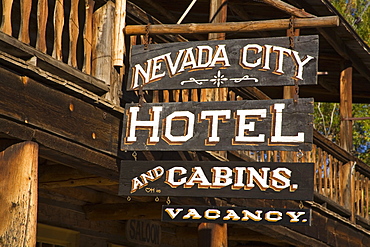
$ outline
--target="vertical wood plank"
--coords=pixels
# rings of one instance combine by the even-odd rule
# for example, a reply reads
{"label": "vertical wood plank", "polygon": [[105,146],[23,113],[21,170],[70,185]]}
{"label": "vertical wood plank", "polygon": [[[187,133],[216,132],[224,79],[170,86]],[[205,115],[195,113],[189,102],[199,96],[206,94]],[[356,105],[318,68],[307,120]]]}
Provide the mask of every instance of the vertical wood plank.
{"label": "vertical wood plank", "polygon": [[366,197],[366,203],[365,214],[365,218],[368,220],[370,216],[370,196],[369,192],[370,193],[369,189],[370,185],[369,178],[366,178],[366,188],[365,193],[366,195],[365,199]]}
{"label": "vertical wood plank", "polygon": [[87,74],[91,74],[91,65],[92,45],[92,38],[93,18],[93,12],[95,1],[91,0],[85,0],[85,24],[83,33],[84,45],[84,58],[82,70],[84,72]]}
{"label": "vertical wood plank", "polygon": [[327,196],[328,196],[328,168],[327,161],[328,157],[327,156],[327,152],[323,152],[323,160],[324,176],[324,195]]}
{"label": "vertical wood plank", "polygon": [[339,180],[340,178],[338,173],[339,169],[338,170],[339,166],[338,162],[335,158],[334,161],[334,185],[335,189],[334,200],[339,203]]}
{"label": "vertical wood plank", "polygon": [[203,223],[201,223],[198,227],[198,246],[207,247],[227,247],[227,224],[204,223]]}
{"label": "vertical wood plank", "polygon": [[180,90],[172,90],[173,98],[175,102],[179,102],[180,100]]}
{"label": "vertical wood plank", "polygon": [[57,0],[55,4],[54,11],[54,19],[53,17],[54,25],[54,43],[53,48],[52,57],[58,60],[62,60],[62,37],[64,22],[64,12],[63,1],[61,0]]}
{"label": "vertical wood plank", "polygon": [[170,94],[169,90],[163,90],[163,102],[167,103],[170,102]]}
{"label": "vertical wood plank", "polygon": [[333,175],[334,170],[333,167],[332,161],[332,157],[333,156],[329,155],[329,179],[328,177],[329,181],[329,189],[330,187],[329,194],[329,198],[332,199],[333,199],[333,195],[334,189],[333,183],[335,178]]}
{"label": "vertical wood plank", "polygon": [[11,35],[12,35],[12,31],[11,16],[11,11],[13,3],[13,0],[2,0],[2,9],[3,11],[2,16],[2,24],[1,22],[0,30],[6,34]]}
{"label": "vertical wood plank", "polygon": [[20,2],[21,14],[21,18],[19,34],[18,39],[23,42],[27,44],[29,44],[30,40],[29,31],[29,26],[30,16],[32,5],[32,1],[26,0],[21,0]]}
{"label": "vertical wood plank", "polygon": [[188,102],[189,100],[189,89],[185,89],[181,90],[182,103],[183,102]]}
{"label": "vertical wood plank", "polygon": [[0,226],[0,246],[36,246],[37,205],[37,179],[38,157],[38,144],[31,142],[23,142],[12,146],[0,153],[0,196],[1,200],[0,213],[1,217]]}
{"label": "vertical wood plank", "polygon": [[153,91],[153,97],[152,102],[155,103],[159,103],[159,92],[160,91],[157,90]]}
{"label": "vertical wood plank", "polygon": [[323,186],[322,184],[323,178],[323,176],[322,171],[323,173],[322,165],[323,167],[322,160],[322,149],[320,148],[318,148],[318,177],[319,181],[318,186],[318,191],[321,195],[322,194],[322,190]]}
{"label": "vertical wood plank", "polygon": [[354,186],[354,180],[352,175],[351,177],[352,163],[353,162],[349,162],[345,164],[343,164],[340,168],[340,193],[341,199],[340,201],[341,205],[348,209],[352,211],[353,209],[354,193],[352,193],[352,190]]}
{"label": "vertical wood plank", "polygon": [[37,24],[38,31],[37,33],[36,48],[40,51],[46,53],[47,48],[46,41],[46,26],[48,15],[48,5],[47,0],[40,0],[38,1],[37,12],[37,17],[38,15]]}
{"label": "vertical wood plank", "polygon": [[126,0],[116,0],[115,3],[115,17],[113,47],[113,65],[116,66],[123,66],[124,64],[124,59],[125,48],[124,37],[123,28],[125,27],[126,13]]}
{"label": "vertical wood plank", "polygon": [[107,85],[111,85],[112,59],[112,36],[114,13],[114,5],[110,0],[107,3],[95,11],[93,15],[93,32],[92,55],[92,75],[104,81]]}
{"label": "vertical wood plank", "polygon": [[69,49],[68,64],[73,67],[77,69],[77,44],[79,32],[79,28],[78,11],[79,0],[72,0],[71,3],[71,9],[69,19],[69,36],[70,40],[69,45]]}
{"label": "vertical wood plank", "polygon": [[352,120],[345,120],[345,118],[352,118],[352,71],[353,71],[352,67],[347,67],[341,72],[340,79],[340,115],[341,119],[340,128],[340,146],[348,152],[352,151],[353,142],[352,135]]}
{"label": "vertical wood plank", "polygon": [[196,102],[199,101],[198,94],[198,89],[192,89],[191,92],[191,100]]}

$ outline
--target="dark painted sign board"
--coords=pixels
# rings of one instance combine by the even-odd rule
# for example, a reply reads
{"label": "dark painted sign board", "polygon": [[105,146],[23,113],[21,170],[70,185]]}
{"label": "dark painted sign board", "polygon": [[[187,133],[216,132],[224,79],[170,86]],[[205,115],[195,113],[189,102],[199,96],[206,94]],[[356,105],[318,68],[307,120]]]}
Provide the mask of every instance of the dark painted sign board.
{"label": "dark painted sign board", "polygon": [[194,223],[224,223],[231,224],[229,223],[264,225],[280,225],[293,226],[300,225],[311,226],[311,209],[291,209],[261,208],[239,207],[226,207],[202,206],[162,205],[162,222],[169,222]]}
{"label": "dark painted sign board", "polygon": [[195,151],[240,150],[281,150],[288,151],[311,150],[313,135],[312,115],[313,111],[313,99],[300,98],[296,104],[292,99],[266,100],[256,100],[216,102],[147,103],[140,107],[136,104],[126,104],[123,122],[123,131],[121,145],[121,150],[136,151]]}
{"label": "dark painted sign board", "polygon": [[313,200],[313,163],[307,163],[238,162],[200,161],[122,161],[120,169],[120,174],[119,195],[124,196],[168,196],[205,197],[248,198],[273,199]]}
{"label": "dark painted sign board", "polygon": [[257,86],[281,86],[294,85],[295,80],[301,85],[308,85],[317,84],[318,50],[318,35],[300,36],[294,38],[294,49],[289,48],[289,37],[282,37],[247,39],[237,39],[172,43],[160,44],[150,44],[148,50],[142,45],[133,46],[130,58],[130,69],[127,82],[127,90],[138,90],[142,84],[144,90],[159,90],[201,88],[234,87]]}
{"label": "dark painted sign board", "polygon": [[126,223],[126,236],[128,241],[130,242],[139,244],[147,246],[155,247],[160,246],[161,236],[161,227],[160,222],[153,221],[149,220],[143,220],[135,219],[137,220],[131,219],[133,220],[128,220]]}

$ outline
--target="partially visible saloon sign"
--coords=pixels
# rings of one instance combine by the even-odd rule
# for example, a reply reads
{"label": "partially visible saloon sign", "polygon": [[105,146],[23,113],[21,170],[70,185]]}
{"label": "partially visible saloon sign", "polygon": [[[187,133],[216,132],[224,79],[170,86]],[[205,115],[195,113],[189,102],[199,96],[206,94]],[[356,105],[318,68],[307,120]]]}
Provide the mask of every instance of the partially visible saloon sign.
{"label": "partially visible saloon sign", "polygon": [[155,247],[160,246],[161,236],[161,226],[159,222],[147,220],[131,219],[133,220],[128,220],[126,223],[126,235],[129,242],[135,243],[148,246]]}
{"label": "partially visible saloon sign", "polygon": [[294,49],[289,48],[290,42],[288,37],[215,41],[204,41],[158,44],[151,44],[147,50],[141,45],[133,46],[131,54],[130,68],[127,84],[127,90],[137,90],[141,87],[146,90],[228,87],[261,86],[273,86],[294,85],[294,79],[301,85],[317,84],[316,76],[317,72],[318,42],[318,36],[300,36],[294,38]]}
{"label": "partially visible saloon sign", "polygon": [[120,172],[119,196],[177,196],[210,197],[249,198],[274,199],[313,200],[313,163],[281,163],[245,162],[191,161],[122,161]]}
{"label": "partially visible saloon sign", "polygon": [[297,225],[305,225],[309,226],[311,223],[311,209],[289,209],[261,208],[227,207],[197,206],[164,205],[162,208],[162,221],[167,222],[198,223],[240,223],[251,224],[286,225],[290,226]]}
{"label": "partially visible saloon sign", "polygon": [[183,151],[226,150],[284,150],[289,151],[310,150],[313,137],[312,121],[313,105],[313,99],[300,99],[295,103],[291,98],[278,100],[213,102],[152,103],[147,103],[140,107],[135,104],[127,104],[123,124],[123,129],[121,150],[135,150],[166,151],[170,150]]}

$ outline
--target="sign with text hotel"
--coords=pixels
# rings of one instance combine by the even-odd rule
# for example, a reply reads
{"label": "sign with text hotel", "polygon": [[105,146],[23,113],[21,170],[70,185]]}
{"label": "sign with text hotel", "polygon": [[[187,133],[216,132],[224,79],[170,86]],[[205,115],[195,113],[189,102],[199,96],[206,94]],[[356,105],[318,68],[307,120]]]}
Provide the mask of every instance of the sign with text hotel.
{"label": "sign with text hotel", "polygon": [[166,196],[215,197],[240,198],[281,199],[302,200],[313,200],[313,173],[314,171],[312,163],[283,163],[261,162],[235,162],[201,161],[121,161],[119,195],[124,196]]}
{"label": "sign with text hotel", "polygon": [[301,85],[317,84],[318,35],[311,36],[299,36],[294,38],[294,49],[289,48],[289,38],[285,37],[246,39],[184,42],[179,43],[151,44],[146,51],[143,45],[133,46],[130,59],[130,69],[127,84],[127,90],[137,90],[141,87],[146,90],[159,90],[201,88],[234,87],[257,86],[281,86],[294,85],[295,80]]}
{"label": "sign with text hotel", "polygon": [[291,99],[267,100],[257,100],[214,102],[146,103],[140,107],[135,104],[126,104],[123,124],[121,149],[129,151],[201,151],[208,150],[212,151],[223,150],[282,150],[286,151],[311,150],[311,145],[313,141],[312,115],[313,111],[313,99],[305,99],[301,98],[296,103]]}

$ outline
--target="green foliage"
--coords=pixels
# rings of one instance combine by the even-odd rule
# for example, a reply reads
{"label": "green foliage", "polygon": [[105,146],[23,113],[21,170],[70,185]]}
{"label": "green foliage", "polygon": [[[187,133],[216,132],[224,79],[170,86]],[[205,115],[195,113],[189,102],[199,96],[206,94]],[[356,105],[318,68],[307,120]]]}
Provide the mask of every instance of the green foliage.
{"label": "green foliage", "polygon": [[[316,130],[317,130],[325,136],[330,140],[338,144],[340,139],[340,122],[339,103],[326,103],[316,102],[314,110],[314,126]],[[370,165],[370,120],[354,120],[353,123],[353,144],[354,148],[353,152],[358,158],[362,160],[366,163]],[[356,118],[366,117],[370,117],[370,104],[353,104],[353,117]]]}
{"label": "green foliage", "polygon": [[369,45],[370,43],[370,0],[330,0],[331,3],[344,17],[353,27],[363,40]]}

